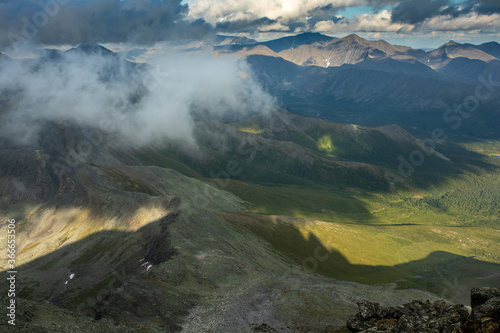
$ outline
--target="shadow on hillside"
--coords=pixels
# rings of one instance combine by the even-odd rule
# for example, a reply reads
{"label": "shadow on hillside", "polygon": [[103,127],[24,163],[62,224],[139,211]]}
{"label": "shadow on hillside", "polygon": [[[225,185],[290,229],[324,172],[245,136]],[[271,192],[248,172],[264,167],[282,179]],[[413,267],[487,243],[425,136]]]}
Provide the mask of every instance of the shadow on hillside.
{"label": "shadow on hillside", "polygon": [[[138,201],[141,206],[151,196],[161,195],[153,182],[126,174],[115,168],[98,167],[112,163],[127,165],[154,165],[165,168],[171,168],[185,175],[215,178],[214,182],[224,182],[228,178],[256,184],[275,184],[281,186],[297,186],[312,187],[317,186],[354,187],[379,192],[389,191],[389,183],[382,172],[338,164],[335,158],[331,159],[309,149],[298,139],[291,138],[284,147],[282,140],[270,140],[258,135],[240,132],[223,125],[211,124],[197,124],[197,132],[201,157],[197,158],[172,144],[139,150],[111,148],[104,144],[94,147],[84,160],[76,160],[77,166],[67,162],[70,155],[67,146],[77,150],[78,143],[86,138],[80,129],[51,124],[44,130],[39,149],[15,147],[6,142],[0,142],[0,177],[8,179],[0,188],[0,201],[8,196],[11,203],[48,203],[53,206],[60,207],[75,205],[99,207],[99,213],[107,213],[106,199],[96,198],[97,205],[91,202],[90,189],[93,193],[120,192],[128,202]],[[491,171],[498,170],[498,166],[487,161],[485,156],[465,150],[457,145],[448,144],[442,152],[452,159],[453,163],[431,156],[409,177],[398,183],[402,187],[412,187],[416,189],[426,189],[444,184],[451,178],[456,178],[466,173],[473,173],[479,170]],[[410,151],[402,150],[381,139],[381,134],[367,141],[377,149],[358,157],[355,149],[349,150],[350,141],[342,149],[349,152],[345,157],[346,161],[363,162],[391,169],[398,177],[399,155],[409,160]],[[286,132],[289,125],[289,132],[299,131],[299,126],[285,124],[280,117],[268,122]],[[312,164],[303,162],[305,152],[315,155]],[[317,119],[302,120],[314,125]],[[300,135],[307,136],[301,128]]]}
{"label": "shadow on hillside", "polygon": [[[375,130],[370,131],[358,137],[345,134],[346,126],[322,121],[313,118],[300,118],[285,111],[281,110],[264,121],[262,117],[249,118],[243,123],[249,127],[256,126],[263,132],[256,134],[244,133],[222,125],[210,124],[197,124],[197,137],[201,151],[208,157],[200,160],[190,159],[182,151],[166,147],[163,154],[173,156],[206,177],[210,177],[210,172],[224,171],[228,162],[235,162],[242,168],[242,172],[230,178],[256,184],[297,185],[312,186],[320,184],[338,186],[348,186],[383,192],[390,188],[384,172],[378,173],[370,169],[356,167],[357,162],[392,170],[397,176],[401,162],[400,158],[410,161],[416,157],[412,154],[418,149],[425,157],[423,163],[415,166],[409,177],[403,176],[402,187],[412,187],[423,190],[445,184],[448,180],[472,172],[497,170],[498,166],[487,161],[486,156],[467,150],[455,143],[449,131],[444,133],[449,139],[436,147],[437,151],[450,158],[451,162],[442,159],[435,155],[427,155],[427,151],[415,145],[398,142]],[[330,135],[335,148],[335,156],[327,156],[316,148],[316,140],[323,135]],[[156,158],[147,159],[149,163],[158,163],[165,167],[176,167],[175,165],[161,164],[161,154],[157,154]],[[419,140],[431,139],[432,135],[426,131]],[[314,161],[310,164],[303,162],[311,157]],[[249,151],[253,151],[251,161],[249,161]],[[402,170],[408,170],[406,164]],[[220,139],[222,133],[225,139]]]}
{"label": "shadow on hillside", "polygon": [[[173,290],[162,288],[154,279],[148,278],[149,265],[157,265],[170,259],[176,254],[176,250],[171,246],[168,226],[176,221],[177,213],[172,213],[135,231],[104,231],[93,234],[79,241],[64,246],[55,251],[16,268],[18,273],[16,284],[18,297],[52,304],[75,311],[76,314],[90,316],[97,320],[104,318],[112,319],[118,322],[128,324],[140,324],[153,318],[167,331],[179,331],[181,319],[196,302],[197,296],[181,294]],[[7,273],[3,271],[0,275],[5,281]],[[5,293],[2,297],[7,302]]]}
{"label": "shadow on hillside", "polygon": [[242,222],[234,221],[233,223],[242,227],[265,240],[279,253],[289,258],[306,270],[339,280],[353,281],[365,284],[377,284],[396,283],[398,287],[403,289],[412,288],[426,290],[451,301],[468,304],[469,300],[470,289],[478,286],[493,287],[498,286],[498,278],[500,274],[500,264],[491,263],[442,251],[435,251],[422,259],[392,266],[352,264],[340,251],[327,249],[315,235],[310,233],[307,240],[298,229],[291,225],[281,224],[277,227],[259,225],[261,222]]}
{"label": "shadow on hillside", "polygon": [[[77,242],[63,246],[58,250],[18,267],[18,297],[43,302],[48,302],[96,318],[110,318],[122,323],[137,324],[146,322],[152,318],[168,331],[180,330],[181,320],[196,303],[198,299],[197,295],[182,293],[170,285],[157,280],[148,274],[147,267],[151,264],[155,265],[170,259],[176,252],[170,245],[168,227],[177,217],[174,212],[133,232],[115,231],[106,231],[93,234]],[[431,291],[453,301],[468,302],[470,287],[495,285],[500,270],[500,265],[488,263],[444,252],[434,252],[424,259],[396,266],[352,265],[342,253],[327,249],[315,235],[309,235],[308,240],[294,227],[279,229],[256,227],[242,226],[270,243],[276,250],[307,270],[333,278],[371,284],[395,282],[402,288],[417,288]],[[0,278],[5,279],[6,272],[2,272]],[[6,293],[1,300],[6,302]]]}
{"label": "shadow on hillside", "polygon": [[[33,212],[33,206],[38,205],[57,210],[65,209],[72,210],[77,207],[88,211],[91,219],[116,218],[126,220],[133,216],[139,208],[153,205],[166,209],[177,207],[180,199],[163,195],[171,190],[163,184],[161,177],[149,169],[141,174],[127,171],[126,167],[101,167],[83,164],[73,169],[59,162],[58,158],[30,149],[0,149],[0,210],[10,217],[20,221],[26,218],[28,214],[33,213],[31,218],[40,218],[39,213],[43,213],[43,209]],[[269,187],[244,183],[226,179],[204,179],[205,183],[200,182],[197,188],[191,188],[187,180],[178,177],[180,186],[184,186],[183,191],[187,202],[191,202],[196,207],[206,204],[210,207],[217,205],[221,206],[227,201],[225,194],[217,190],[217,188],[231,192],[250,202],[253,196],[282,210],[314,212],[323,209],[335,211],[347,220],[371,215],[365,203],[353,196],[337,195],[329,199],[328,193],[316,191],[311,183],[306,186]],[[243,173],[259,178],[258,171],[250,169],[243,169]],[[208,181],[213,187],[205,186]]]}
{"label": "shadow on hillside", "polygon": [[[247,208],[248,212],[254,214],[287,216],[299,218],[307,218],[327,221],[340,218],[344,221],[351,221],[357,224],[377,223],[378,219],[371,213],[367,203],[354,196],[355,192],[339,191],[329,189],[321,188],[294,186],[265,186],[246,183],[238,181],[230,181],[225,189],[247,202]],[[216,185],[214,180],[206,179],[210,183]]]}

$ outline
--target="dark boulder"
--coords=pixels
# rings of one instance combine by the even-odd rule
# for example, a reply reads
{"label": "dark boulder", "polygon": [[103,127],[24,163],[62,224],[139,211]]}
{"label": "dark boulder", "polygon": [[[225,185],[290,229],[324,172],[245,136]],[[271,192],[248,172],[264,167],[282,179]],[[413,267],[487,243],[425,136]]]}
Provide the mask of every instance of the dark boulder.
{"label": "dark boulder", "polygon": [[348,320],[347,325],[348,329],[352,332],[406,332],[410,333],[415,332],[453,332],[453,329],[466,322],[469,314],[465,306],[459,305],[447,306],[444,301],[429,302],[415,301],[396,307],[384,307],[377,303],[366,301],[358,302],[359,312]]}
{"label": "dark boulder", "polygon": [[500,333],[500,323],[491,318],[484,318],[480,320],[471,320],[466,323],[453,332],[455,333]]}
{"label": "dark boulder", "polygon": [[385,307],[376,302],[364,301],[358,303],[359,312],[347,320],[347,328],[352,332],[359,332],[366,333],[370,332],[417,333],[423,332],[438,333],[500,333],[500,288],[474,288],[471,292],[472,313],[470,315],[466,307],[460,304],[448,305],[444,300],[439,300],[432,303],[428,301],[424,302],[416,300],[406,304],[395,307]]}
{"label": "dark boulder", "polygon": [[471,292],[471,302],[472,312],[471,319],[478,320],[484,318],[492,318],[497,321],[500,321],[500,288],[474,288]]}

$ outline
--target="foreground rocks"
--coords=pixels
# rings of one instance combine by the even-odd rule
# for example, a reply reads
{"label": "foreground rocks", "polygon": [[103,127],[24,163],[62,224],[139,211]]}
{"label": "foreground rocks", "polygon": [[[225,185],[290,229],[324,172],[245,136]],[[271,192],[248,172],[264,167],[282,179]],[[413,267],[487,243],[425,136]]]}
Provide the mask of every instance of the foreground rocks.
{"label": "foreground rocks", "polygon": [[385,307],[377,303],[366,301],[358,302],[359,312],[347,321],[347,328],[352,332],[400,332],[411,333],[416,332],[457,333],[500,333],[500,289],[494,288],[474,288],[471,292],[471,303],[472,311],[470,315],[465,305],[447,305],[445,301],[439,300],[432,303],[428,301],[416,301],[395,307]]}

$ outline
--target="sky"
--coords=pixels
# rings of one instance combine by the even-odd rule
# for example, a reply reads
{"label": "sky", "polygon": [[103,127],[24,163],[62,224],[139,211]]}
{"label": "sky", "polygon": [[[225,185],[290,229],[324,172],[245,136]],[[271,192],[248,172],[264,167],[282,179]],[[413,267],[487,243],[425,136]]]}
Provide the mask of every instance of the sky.
{"label": "sky", "polygon": [[[265,40],[307,32],[315,32],[341,37],[354,33],[368,39],[385,39],[391,43],[421,48],[433,48],[452,40],[479,44],[488,41],[500,41],[500,0],[250,0],[0,0],[0,51],[12,55],[39,51],[43,48],[67,49],[82,43],[110,46],[113,51],[130,50],[147,55],[148,68],[134,79],[104,80],[100,77],[116,66],[116,73],[129,73],[122,57],[90,56],[66,51],[60,60],[32,72],[29,60],[15,61],[7,66],[0,66],[0,91],[22,91],[21,98],[14,103],[11,109],[0,116],[0,136],[14,137],[27,145],[36,142],[40,131],[46,122],[59,121],[74,123],[94,128],[104,123],[116,124],[112,132],[123,138],[122,142],[141,145],[169,138],[193,144],[195,140],[193,133],[196,116],[223,117],[237,110],[244,115],[257,111],[266,113],[277,103],[260,86],[246,63],[233,57],[222,59],[209,52],[187,55],[170,47],[180,41],[192,41],[193,45],[218,34],[244,36],[260,40]],[[137,91],[144,91],[144,95],[137,102]]]}
{"label": "sky", "polygon": [[0,51],[15,44],[30,43],[48,45],[76,45],[82,43],[127,43],[137,45],[153,45],[160,42],[207,38],[216,34],[235,35],[264,40],[306,32],[317,32],[336,37],[341,37],[354,33],[369,39],[384,39],[394,44],[406,45],[418,48],[435,48],[451,40],[463,43],[477,44],[489,41],[500,41],[500,0],[250,0],[25,0],[0,0]]}

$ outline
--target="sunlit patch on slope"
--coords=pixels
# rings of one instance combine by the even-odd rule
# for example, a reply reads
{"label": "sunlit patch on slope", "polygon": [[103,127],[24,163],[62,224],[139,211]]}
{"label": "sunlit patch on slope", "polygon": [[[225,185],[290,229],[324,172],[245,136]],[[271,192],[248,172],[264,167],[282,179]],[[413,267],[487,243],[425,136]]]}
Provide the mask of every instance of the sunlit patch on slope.
{"label": "sunlit patch on slope", "polygon": [[324,135],[326,136],[322,136],[318,141],[318,149],[330,155],[334,152],[335,148],[329,135]]}
{"label": "sunlit patch on slope", "polygon": [[243,127],[237,128],[239,131],[254,134],[259,134],[263,132],[263,130],[257,126],[246,126],[248,127]]}
{"label": "sunlit patch on slope", "polygon": [[31,241],[21,243],[18,252],[17,260],[19,266],[41,257],[58,249],[63,246],[66,246],[79,241],[93,234],[108,230],[119,231],[135,231],[144,226],[160,219],[167,215],[171,211],[160,206],[153,205],[137,208],[131,216],[121,217],[117,214],[113,217],[95,216],[89,208],[76,207],[66,208],[41,208],[20,224],[19,237],[23,239],[28,239]]}

